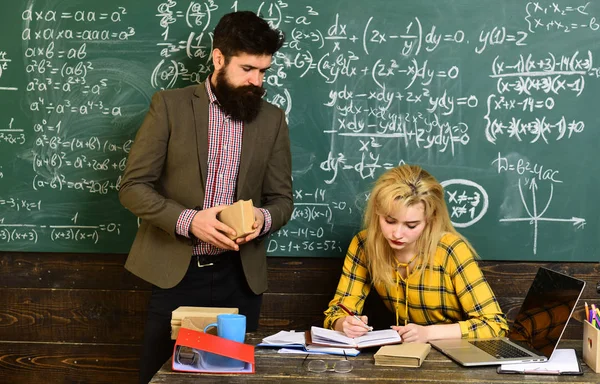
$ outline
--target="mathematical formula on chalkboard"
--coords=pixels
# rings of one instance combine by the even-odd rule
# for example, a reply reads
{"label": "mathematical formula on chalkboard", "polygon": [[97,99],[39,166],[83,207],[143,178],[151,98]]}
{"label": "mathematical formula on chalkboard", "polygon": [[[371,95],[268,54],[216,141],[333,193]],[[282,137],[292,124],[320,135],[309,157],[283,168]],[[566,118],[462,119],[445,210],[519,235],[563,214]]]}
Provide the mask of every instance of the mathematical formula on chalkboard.
{"label": "mathematical formula on chalkboard", "polygon": [[361,214],[373,182],[383,171],[404,163],[417,163],[432,172],[444,186],[449,211],[455,226],[473,242],[483,259],[598,260],[599,232],[594,191],[599,189],[600,156],[594,146],[600,138],[594,97],[600,89],[600,5],[588,2],[457,1],[446,5],[431,0],[412,5],[375,0],[367,5],[357,1],[304,2],[264,1],[158,1],[108,0],[99,4],[48,1],[14,2],[4,7],[0,20],[6,30],[0,41],[0,250],[71,252],[127,252],[139,222],[118,203],[117,194],[130,147],[155,91],[202,83],[211,71],[211,32],[222,14],[239,9],[254,10],[287,35],[284,47],[275,54],[265,78],[266,99],[286,111],[292,144],[295,207],[290,223],[265,241],[270,256],[343,256],[352,236],[361,228]]}

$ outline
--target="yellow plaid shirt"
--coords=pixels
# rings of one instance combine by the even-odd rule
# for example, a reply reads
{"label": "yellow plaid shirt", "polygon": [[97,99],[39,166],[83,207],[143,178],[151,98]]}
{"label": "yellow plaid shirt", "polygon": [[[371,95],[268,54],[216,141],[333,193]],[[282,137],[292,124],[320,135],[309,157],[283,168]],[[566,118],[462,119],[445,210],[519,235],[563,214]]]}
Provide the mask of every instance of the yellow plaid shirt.
{"label": "yellow plaid shirt", "polygon": [[[506,317],[502,312],[496,298],[481,271],[472,253],[464,241],[454,234],[445,234],[438,245],[434,261],[433,271],[427,266],[428,271],[421,277],[420,270],[422,265],[417,265],[407,278],[403,279],[396,271],[391,271],[398,284],[390,290],[380,283],[374,286],[369,277],[364,246],[366,239],[366,231],[362,231],[354,237],[348,249],[339,283],[334,297],[325,313],[324,328],[331,328],[337,319],[348,315],[336,305],[340,302],[357,313],[362,313],[364,302],[373,286],[389,310],[395,312],[399,325],[404,325],[405,321],[422,325],[459,323],[463,338],[486,338],[504,336],[508,328]],[[408,320],[406,316],[407,295],[408,297]]]}

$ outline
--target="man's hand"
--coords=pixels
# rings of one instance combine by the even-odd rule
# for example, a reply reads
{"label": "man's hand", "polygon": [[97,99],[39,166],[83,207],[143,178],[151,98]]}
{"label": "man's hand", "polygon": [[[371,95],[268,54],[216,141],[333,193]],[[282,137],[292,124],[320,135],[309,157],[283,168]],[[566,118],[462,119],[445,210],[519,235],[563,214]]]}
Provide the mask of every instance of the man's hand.
{"label": "man's hand", "polygon": [[254,239],[259,235],[262,230],[265,221],[264,216],[261,210],[253,206],[254,214],[254,222],[252,227],[254,231],[245,237],[236,239],[236,243],[239,245],[246,243]]}
{"label": "man's hand", "polygon": [[228,205],[222,205],[204,210],[200,210],[193,218],[189,231],[197,238],[202,241],[213,245],[219,248],[224,249],[238,251],[239,247],[234,241],[228,238],[225,234],[228,233],[233,236],[237,233],[232,228],[226,225],[217,219],[217,216],[219,212],[228,207]]}

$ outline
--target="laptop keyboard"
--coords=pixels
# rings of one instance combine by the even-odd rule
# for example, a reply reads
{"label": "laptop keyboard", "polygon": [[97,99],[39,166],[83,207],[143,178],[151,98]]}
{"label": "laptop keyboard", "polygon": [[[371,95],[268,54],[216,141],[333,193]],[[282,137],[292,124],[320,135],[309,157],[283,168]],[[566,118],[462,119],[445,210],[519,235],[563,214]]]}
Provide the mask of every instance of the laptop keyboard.
{"label": "laptop keyboard", "polygon": [[511,358],[530,357],[531,355],[502,340],[479,340],[477,341],[469,341],[470,343],[489,354],[497,358]]}

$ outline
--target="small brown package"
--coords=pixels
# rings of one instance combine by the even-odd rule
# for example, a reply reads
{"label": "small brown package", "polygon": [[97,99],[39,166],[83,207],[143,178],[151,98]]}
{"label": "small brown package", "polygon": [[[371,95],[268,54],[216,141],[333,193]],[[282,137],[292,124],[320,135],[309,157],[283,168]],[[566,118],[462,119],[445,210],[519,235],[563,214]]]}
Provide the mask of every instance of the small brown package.
{"label": "small brown package", "polygon": [[252,200],[239,200],[219,213],[218,219],[236,231],[236,236],[226,235],[233,240],[246,236],[254,231],[252,227],[255,220]]}

